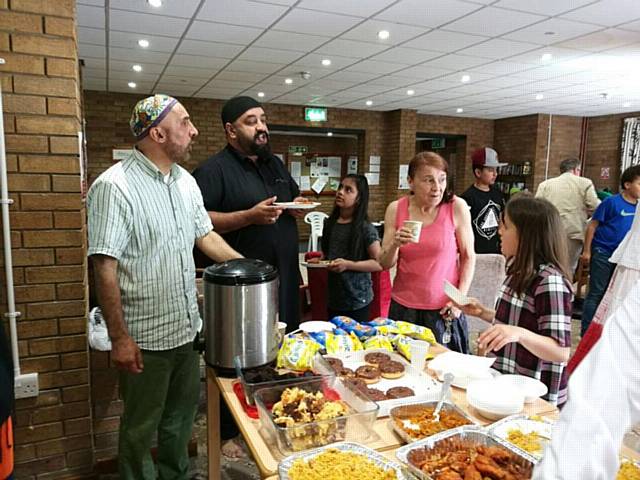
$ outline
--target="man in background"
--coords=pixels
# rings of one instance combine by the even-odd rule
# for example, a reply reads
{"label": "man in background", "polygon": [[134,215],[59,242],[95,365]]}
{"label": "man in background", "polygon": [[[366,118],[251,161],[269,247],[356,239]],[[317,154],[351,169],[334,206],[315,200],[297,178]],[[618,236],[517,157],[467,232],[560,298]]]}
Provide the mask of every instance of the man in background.
{"label": "man in background", "polygon": [[575,272],[582,250],[588,218],[600,203],[593,183],[590,179],[580,176],[581,172],[580,160],[574,158],[567,158],[560,163],[560,176],[543,181],[538,187],[536,196],[550,201],[559,211],[568,240],[568,251],[571,271]]}
{"label": "man in background", "polygon": [[473,228],[475,252],[480,254],[493,253],[497,254],[501,253],[498,232],[498,228],[505,202],[503,194],[494,187],[497,177],[497,169],[508,164],[498,162],[498,154],[494,149],[486,147],[474,151],[472,155],[472,168],[475,179],[473,184],[460,196],[469,204]]}

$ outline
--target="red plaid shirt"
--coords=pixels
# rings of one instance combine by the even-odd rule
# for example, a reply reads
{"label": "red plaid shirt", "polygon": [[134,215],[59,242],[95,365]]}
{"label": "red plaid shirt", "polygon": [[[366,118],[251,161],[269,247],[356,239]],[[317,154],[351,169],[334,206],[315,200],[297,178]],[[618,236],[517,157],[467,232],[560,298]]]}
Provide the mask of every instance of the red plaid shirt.
{"label": "red plaid shirt", "polygon": [[[571,285],[558,269],[551,265],[540,265],[538,275],[526,292],[518,296],[510,286],[511,277],[507,277],[500,290],[496,306],[496,321],[524,328],[537,334],[553,338],[562,347],[571,347],[571,320],[573,295]],[[535,378],[547,385],[549,391],[544,399],[558,406],[566,402],[568,374],[563,363],[548,362],[540,359],[518,343],[510,343],[494,354],[497,358],[493,367],[505,374],[520,374]]]}

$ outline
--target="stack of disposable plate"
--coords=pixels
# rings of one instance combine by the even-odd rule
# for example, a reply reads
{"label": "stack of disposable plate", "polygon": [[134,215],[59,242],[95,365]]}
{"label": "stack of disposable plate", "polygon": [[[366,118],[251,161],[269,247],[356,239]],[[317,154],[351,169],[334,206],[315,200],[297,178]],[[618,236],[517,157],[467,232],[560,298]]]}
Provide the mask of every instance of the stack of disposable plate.
{"label": "stack of disposable plate", "polygon": [[470,383],[467,388],[467,402],[483,416],[489,419],[495,420],[521,412],[524,406],[524,395],[517,387],[493,380],[480,380]]}

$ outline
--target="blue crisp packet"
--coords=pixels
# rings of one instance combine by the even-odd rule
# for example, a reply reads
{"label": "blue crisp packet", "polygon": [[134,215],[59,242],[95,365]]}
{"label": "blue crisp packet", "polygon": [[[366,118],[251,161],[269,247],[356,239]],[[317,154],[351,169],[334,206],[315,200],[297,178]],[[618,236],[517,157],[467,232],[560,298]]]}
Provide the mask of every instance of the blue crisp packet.
{"label": "blue crisp packet", "polygon": [[323,348],[327,348],[326,347],[327,332],[323,331],[319,332],[312,332],[308,333],[309,337],[317,343]]}
{"label": "blue crisp packet", "polygon": [[365,322],[365,326],[366,325],[373,327],[385,326],[390,325],[394,325],[395,321],[389,318],[382,317],[378,317],[368,322]]}
{"label": "blue crisp packet", "polygon": [[336,327],[333,329],[333,333],[336,335],[349,335],[349,333],[345,330],[341,328]]}

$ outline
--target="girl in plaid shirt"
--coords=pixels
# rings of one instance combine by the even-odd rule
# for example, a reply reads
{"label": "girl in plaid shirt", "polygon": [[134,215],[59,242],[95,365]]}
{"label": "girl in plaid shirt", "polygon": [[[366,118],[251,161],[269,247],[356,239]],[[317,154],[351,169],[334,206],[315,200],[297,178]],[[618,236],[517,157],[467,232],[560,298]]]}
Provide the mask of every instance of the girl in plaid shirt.
{"label": "girl in plaid shirt", "polygon": [[569,358],[571,342],[571,320],[573,295],[568,266],[566,239],[558,211],[550,202],[520,193],[507,204],[499,226],[502,253],[507,259],[507,277],[500,290],[495,310],[483,306],[475,299],[460,308],[467,314],[477,316],[493,324],[478,337],[478,351],[491,352],[497,357],[493,367],[505,374],[520,374],[538,379],[548,386],[548,394],[543,398],[560,407],[566,400],[567,375],[565,365]]}

